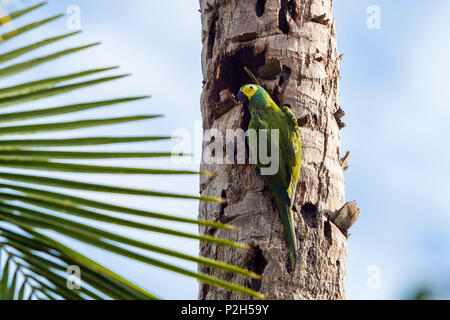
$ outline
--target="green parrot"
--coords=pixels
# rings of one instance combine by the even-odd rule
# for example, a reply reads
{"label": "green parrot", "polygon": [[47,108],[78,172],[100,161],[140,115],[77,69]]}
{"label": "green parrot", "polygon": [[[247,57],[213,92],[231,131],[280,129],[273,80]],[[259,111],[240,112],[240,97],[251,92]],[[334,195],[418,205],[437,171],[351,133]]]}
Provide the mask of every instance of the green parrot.
{"label": "green parrot", "polygon": [[[267,175],[263,175],[265,182],[270,186],[274,193],[275,201],[283,224],[289,251],[291,269],[294,270],[296,262],[296,239],[293,214],[293,207],[297,184],[300,176],[301,164],[301,141],[296,117],[288,107],[284,106],[280,109],[272,99],[265,89],[258,85],[252,84],[247,84],[240,89],[238,95],[238,100],[243,101],[249,108],[251,115],[251,120],[248,128],[256,130],[256,140],[261,137],[260,129],[266,129],[267,145],[268,154],[270,154],[271,144],[271,129],[278,129],[279,139],[274,143],[278,146],[279,154],[279,167],[275,174]],[[262,164],[258,156],[257,141],[250,141],[255,139],[248,135],[249,140],[250,152],[256,161],[256,168],[262,168],[269,167],[271,164]]]}

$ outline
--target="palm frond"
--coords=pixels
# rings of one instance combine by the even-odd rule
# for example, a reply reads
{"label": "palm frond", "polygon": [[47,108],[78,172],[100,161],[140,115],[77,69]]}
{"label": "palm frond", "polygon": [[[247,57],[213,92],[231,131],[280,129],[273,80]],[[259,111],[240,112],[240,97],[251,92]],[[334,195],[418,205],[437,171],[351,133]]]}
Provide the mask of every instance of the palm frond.
{"label": "palm frond", "polygon": [[[99,45],[99,42],[86,45],[80,46],[68,49],[61,51],[48,55],[22,62],[0,69],[0,79],[15,75],[19,73],[23,72],[36,67],[47,62],[49,62],[68,55],[73,54],[86,49]],[[57,18],[62,17],[58,16]]]}
{"label": "palm frond", "polygon": [[12,12],[10,14],[0,17],[0,25],[3,25],[30,12],[35,10],[47,4],[47,2],[42,2],[40,3],[27,8]]}
{"label": "palm frond", "polygon": [[[70,136],[82,129],[160,119],[158,114],[133,115],[126,112],[118,117],[82,119],[70,118],[64,121],[48,122],[45,118],[62,115],[67,117],[89,110],[112,107],[145,99],[148,95],[82,102],[75,102],[60,106],[36,106],[28,110],[10,109],[20,104],[41,101],[51,97],[121,79],[128,74],[115,74],[97,77],[102,72],[113,72],[118,67],[101,67],[9,85],[0,89],[0,107],[9,110],[0,114],[0,129],[0,227],[0,299],[158,299],[157,295],[151,293],[57,239],[69,239],[110,253],[198,280],[207,284],[261,298],[265,296],[253,290],[155,257],[151,254],[216,269],[259,280],[260,275],[240,267],[186,253],[136,239],[116,229],[124,228],[176,237],[180,239],[191,239],[246,250],[248,245],[208,235],[200,235],[145,222],[136,222],[136,217],[172,222],[197,225],[212,229],[223,229],[233,232],[234,226],[215,221],[196,220],[188,217],[156,212],[105,202],[95,196],[104,193],[175,199],[223,202],[219,195],[204,196],[156,190],[140,186],[128,187],[105,184],[99,177],[94,184],[66,177],[65,173],[131,175],[209,175],[209,173],[187,170],[132,167],[79,163],[75,160],[125,159],[130,158],[140,159],[187,156],[182,154],[163,151],[140,150],[123,152],[106,149],[108,145],[171,140],[170,136],[136,136],[132,137]],[[58,43],[80,32],[73,32],[39,40],[0,55],[0,65],[11,61],[11,65],[0,67],[0,78],[5,79],[36,67],[96,46],[98,42],[61,50],[15,63],[14,60],[41,48]],[[0,35],[4,42],[57,20],[63,15],[54,15]],[[42,7],[46,1],[0,18],[0,26]],[[38,133],[64,133],[64,137],[48,139],[32,137]],[[78,267],[81,277],[68,277],[68,269]],[[67,194],[65,190],[81,190],[87,197]],[[83,146],[103,146],[101,151],[85,151]],[[82,286],[74,290],[68,283],[78,279]],[[56,172],[58,177],[48,176],[46,172]],[[75,146],[76,150],[58,149]],[[21,123],[30,119],[38,123]],[[21,134],[24,139],[12,139]]]}
{"label": "palm frond", "polygon": [[[4,42],[12,39],[18,36],[37,28],[54,21],[62,17],[63,15],[64,14],[60,14],[35,22],[31,23],[27,25],[21,27],[15,30],[8,32],[4,34],[0,35],[0,39]],[[33,9],[37,9],[36,7]]]}
{"label": "palm frond", "polygon": [[87,76],[119,68],[117,67],[107,67],[109,68],[104,68],[89,70],[81,72],[73,73],[65,76],[53,77],[41,80],[29,82],[5,88],[0,89],[0,99],[2,99],[19,96],[25,96],[32,93],[51,88],[60,83]]}
{"label": "palm frond", "polygon": [[140,137],[94,137],[78,138],[56,139],[42,139],[0,140],[0,150],[17,150],[17,148],[24,148],[26,147],[31,148],[54,147],[73,147],[92,146],[103,145],[118,144],[138,142],[160,141],[173,139],[172,137],[166,136],[144,136]]}
{"label": "palm frond", "polygon": [[4,63],[19,57],[33,51],[58,41],[80,33],[82,31],[77,31],[73,32],[45,39],[27,46],[20,48],[1,54],[0,55],[0,63]]}

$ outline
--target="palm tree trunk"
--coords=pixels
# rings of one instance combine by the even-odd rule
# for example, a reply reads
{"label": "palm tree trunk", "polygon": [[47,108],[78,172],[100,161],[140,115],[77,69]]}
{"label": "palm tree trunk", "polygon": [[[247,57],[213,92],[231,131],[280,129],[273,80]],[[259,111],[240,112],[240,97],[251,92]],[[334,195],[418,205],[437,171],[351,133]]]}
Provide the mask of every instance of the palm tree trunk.
{"label": "palm tree trunk", "polygon": [[[336,37],[332,12],[332,0],[200,0],[202,19],[202,63],[204,82],[201,104],[204,129],[247,129],[250,117],[248,110],[236,102],[234,96],[242,85],[251,82],[242,66],[247,66],[259,79],[279,105],[289,105],[298,119],[302,138],[303,152],[302,172],[297,191],[295,220],[298,245],[298,261],[295,271],[290,271],[288,265],[288,251],[282,226],[271,192],[253,166],[248,164],[202,164],[202,169],[213,172],[214,176],[200,180],[201,194],[227,197],[226,204],[200,203],[199,218],[230,223],[239,227],[238,231],[213,230],[201,228],[200,232],[251,244],[251,251],[239,250],[207,244],[200,244],[200,255],[244,267],[262,274],[264,280],[250,280],[244,277],[201,268],[203,272],[255,289],[274,299],[345,299],[344,282],[346,263],[346,231],[358,216],[354,203],[345,205],[344,184],[344,170],[347,165],[348,155],[341,160],[339,131],[344,125],[340,119],[343,113],[339,105],[339,56],[336,46]],[[204,285],[200,285],[199,299],[247,299],[243,295]],[[211,151],[207,146],[218,139],[204,136],[203,151]]]}

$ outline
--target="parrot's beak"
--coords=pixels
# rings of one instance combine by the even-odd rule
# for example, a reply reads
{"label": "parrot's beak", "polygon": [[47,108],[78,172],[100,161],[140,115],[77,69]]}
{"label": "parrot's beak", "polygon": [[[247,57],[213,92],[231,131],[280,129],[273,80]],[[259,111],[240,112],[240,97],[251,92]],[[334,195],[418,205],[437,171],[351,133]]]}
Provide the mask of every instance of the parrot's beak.
{"label": "parrot's beak", "polygon": [[245,101],[243,102],[246,103],[248,102],[248,97],[240,90],[238,93],[237,98],[239,102]]}

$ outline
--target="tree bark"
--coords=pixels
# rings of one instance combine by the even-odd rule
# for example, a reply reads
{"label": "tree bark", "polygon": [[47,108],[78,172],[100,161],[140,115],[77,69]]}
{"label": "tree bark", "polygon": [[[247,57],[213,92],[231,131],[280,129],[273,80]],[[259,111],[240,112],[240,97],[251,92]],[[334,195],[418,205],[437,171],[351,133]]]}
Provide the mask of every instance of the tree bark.
{"label": "tree bark", "polygon": [[[345,204],[344,185],[344,167],[348,166],[348,156],[341,159],[339,131],[344,125],[340,119],[343,115],[339,105],[339,61],[331,0],[200,0],[202,23],[202,64],[204,83],[201,101],[203,128],[232,129],[240,128],[247,130],[250,118],[249,111],[236,101],[235,96],[241,86],[252,81],[242,69],[245,65],[254,73],[279,105],[289,105],[298,119],[302,141],[302,168],[296,196],[294,217],[298,244],[296,270],[289,271],[286,239],[272,193],[252,164],[202,164],[201,169],[213,172],[214,176],[200,180],[200,194],[226,197],[227,202],[223,204],[201,202],[198,218],[229,223],[239,227],[238,232],[200,228],[200,232],[250,244],[252,249],[248,251],[201,243],[200,255],[247,268],[263,275],[263,280],[251,280],[247,278],[201,267],[201,271],[257,290],[274,299],[345,299],[344,280],[346,264],[346,227],[341,230],[333,221]],[[244,295],[201,284],[198,299],[249,299]],[[212,142],[204,139],[203,150]]]}

